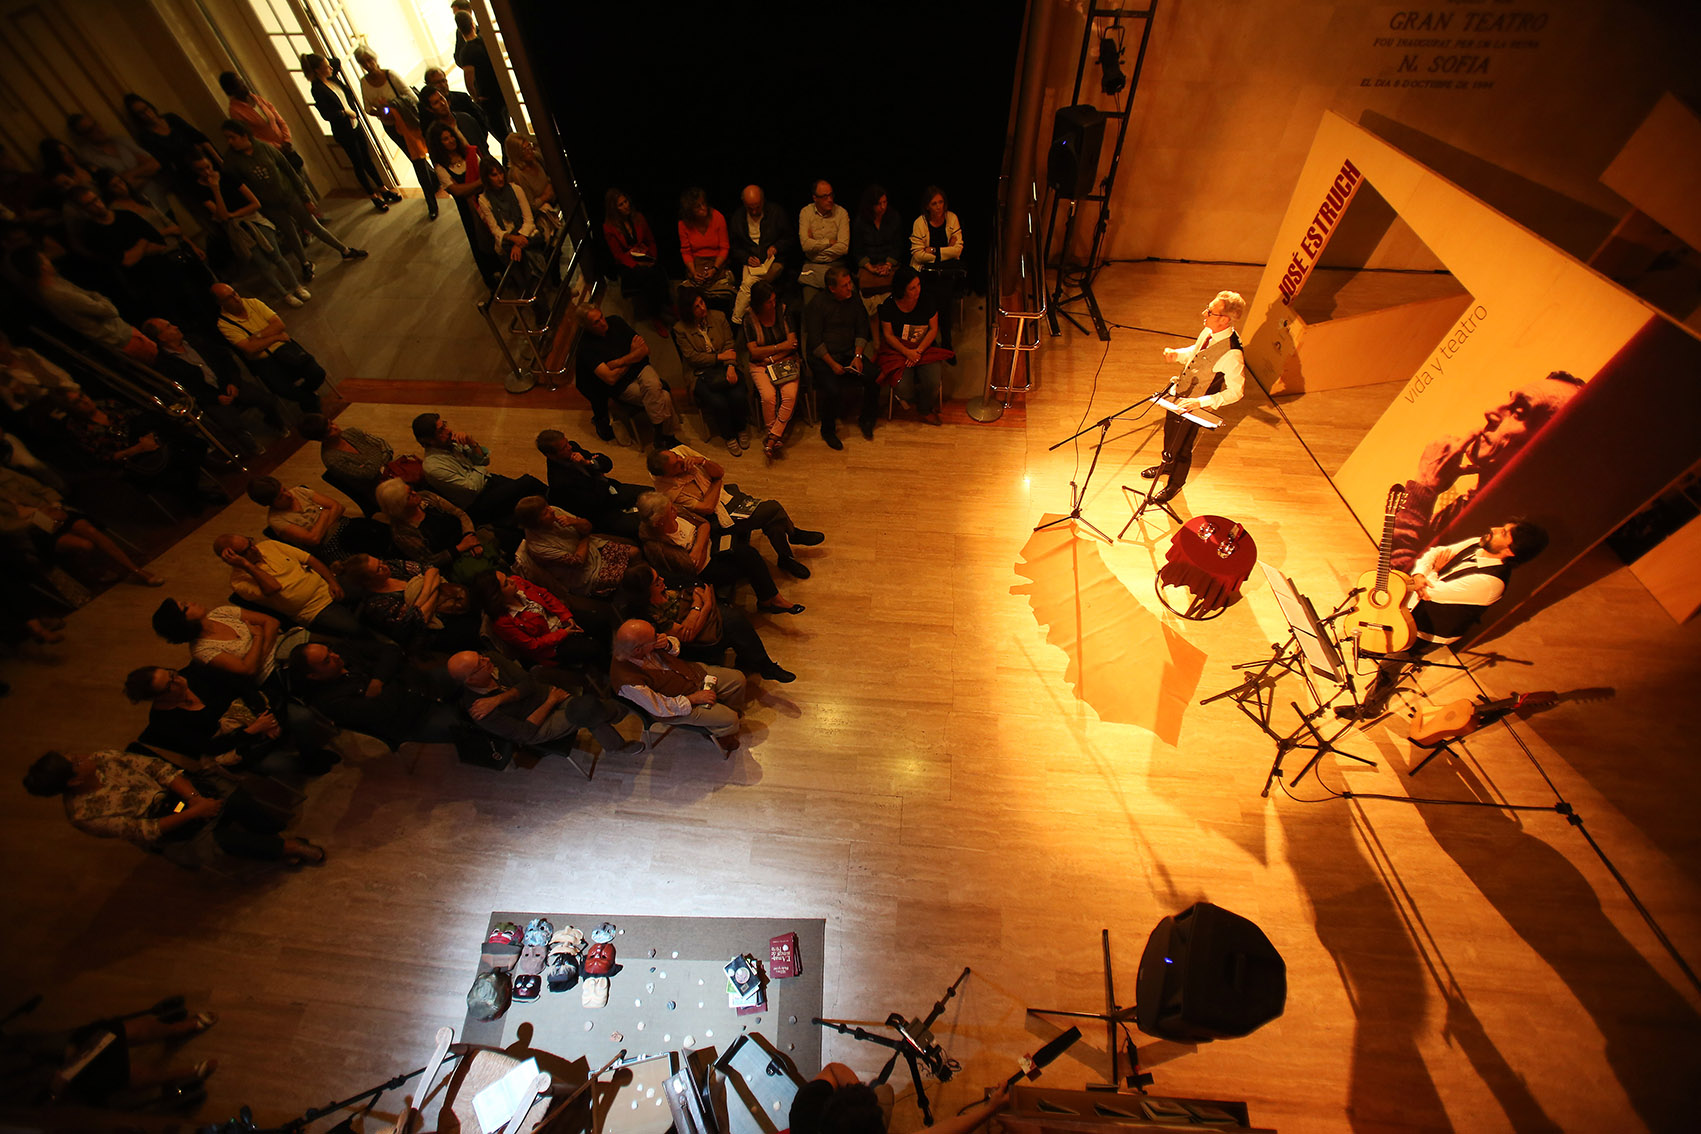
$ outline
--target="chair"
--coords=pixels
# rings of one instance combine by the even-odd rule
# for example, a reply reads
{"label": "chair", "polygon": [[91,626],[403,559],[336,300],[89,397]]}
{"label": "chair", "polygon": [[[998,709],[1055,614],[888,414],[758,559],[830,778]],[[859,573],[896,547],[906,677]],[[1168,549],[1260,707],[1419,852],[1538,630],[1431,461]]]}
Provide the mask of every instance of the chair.
{"label": "chair", "polygon": [[670,719],[657,718],[640,704],[626,697],[617,695],[617,699],[626,706],[643,722],[644,726],[641,738],[646,752],[653,750],[660,740],[675,729],[682,729],[700,734],[712,740],[714,736],[707,728]]}
{"label": "chair", "polygon": [[380,510],[375,497],[375,483],[359,481],[326,468],[321,475],[321,479],[329,486],[341,492],[360,508],[366,517],[371,518]]}

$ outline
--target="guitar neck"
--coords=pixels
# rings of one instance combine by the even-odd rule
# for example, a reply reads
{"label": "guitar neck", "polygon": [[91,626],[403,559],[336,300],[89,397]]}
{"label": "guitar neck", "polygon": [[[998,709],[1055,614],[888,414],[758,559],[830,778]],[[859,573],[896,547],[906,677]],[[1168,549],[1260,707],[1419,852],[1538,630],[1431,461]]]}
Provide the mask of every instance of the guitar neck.
{"label": "guitar neck", "polygon": [[1391,569],[1392,546],[1395,527],[1395,512],[1391,509],[1385,513],[1384,526],[1379,549],[1379,559],[1377,571],[1377,590],[1386,591]]}

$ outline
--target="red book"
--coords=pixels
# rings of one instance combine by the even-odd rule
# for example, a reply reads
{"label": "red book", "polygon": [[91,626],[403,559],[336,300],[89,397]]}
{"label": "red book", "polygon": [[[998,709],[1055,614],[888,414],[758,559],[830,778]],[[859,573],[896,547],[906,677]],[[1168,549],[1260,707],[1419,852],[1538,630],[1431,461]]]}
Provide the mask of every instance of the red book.
{"label": "red book", "polygon": [[771,978],[786,978],[799,975],[802,971],[801,959],[798,948],[798,938],[796,933],[785,933],[771,938],[768,974]]}

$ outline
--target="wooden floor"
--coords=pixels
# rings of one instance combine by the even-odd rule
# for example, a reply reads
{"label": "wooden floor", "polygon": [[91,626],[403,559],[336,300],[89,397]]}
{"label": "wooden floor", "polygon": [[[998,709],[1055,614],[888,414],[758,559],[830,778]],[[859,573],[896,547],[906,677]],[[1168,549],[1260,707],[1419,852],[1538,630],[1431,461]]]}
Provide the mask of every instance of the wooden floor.
{"label": "wooden floor", "polygon": [[[1558,814],[1330,797],[1313,779],[1260,799],[1275,747],[1227,701],[1198,706],[1286,631],[1261,579],[1218,621],[1186,624],[1156,605],[1151,582],[1168,540],[1162,524],[1079,552],[1123,584],[1121,615],[1151,622],[1153,644],[1123,661],[1128,681],[1186,706],[1172,727],[1103,720],[1068,676],[1076,664],[1036,613],[1091,622],[1095,608],[1066,594],[1035,595],[1022,568],[1036,522],[1063,511],[1090,449],[1052,443],[1149,392],[1166,373],[1158,349],[1194,335],[1202,302],[1224,286],[1252,294],[1256,269],[1126,264],[1103,272],[1098,293],[1110,319],[1175,335],[1119,330],[1109,345],[1071,331],[1043,351],[1038,385],[1017,428],[894,422],[836,455],[806,431],[772,469],[751,455],[733,463],[733,478],[829,534],[808,556],[815,576],[784,588],[808,613],[759,624],[775,658],[800,674],[795,685],[760,687],[735,758],[681,734],[641,758],[606,759],[589,785],[562,761],[493,773],[461,766],[440,747],[353,759],[313,786],[299,826],[331,851],[327,867],[235,886],[69,830],[56,804],[6,792],[3,956],[16,997],[43,990],[42,1021],[74,1021],[184,991],[224,1020],[187,1052],[221,1059],[203,1120],[225,1119],[244,1103],[271,1124],[420,1064],[436,1026],[457,1023],[491,909],[825,918],[827,1013],[866,1020],[924,1012],[964,964],[974,972],[935,1030],[965,1072],[940,1092],[949,1114],[1052,1034],[1024,1018],[1025,1006],[1100,1008],[1099,928],[1111,929],[1118,991],[1131,1002],[1138,954],[1158,919],[1206,899],[1254,920],[1287,959],[1287,1013],[1250,1037],[1211,1044],[1154,1067],[1159,1093],[1247,1100],[1256,1124],[1294,1131],[1694,1130],[1691,1099],[1701,1075],[1701,1000],[1579,829]],[[1325,759],[1321,778],[1334,791],[1550,806],[1563,797],[1684,956],[1701,961],[1696,750],[1701,628],[1675,626],[1625,569],[1596,560],[1473,659],[1483,689],[1609,689],[1473,740],[1464,760],[1438,759],[1416,778],[1398,726],[1372,728],[1346,745],[1376,767]],[[1394,391],[1271,401],[1252,388],[1188,486],[1183,515],[1210,511],[1243,520],[1262,553],[1323,604],[1332,604],[1375,553],[1311,455],[1334,467]],[[120,747],[143,719],[117,688],[127,668],[176,658],[146,630],[158,592],[123,587],[76,615],[68,643],[5,665],[13,690],[0,707],[14,777],[43,748]],[[540,471],[529,441],[545,425],[587,435],[585,413],[515,400],[497,407],[455,405],[448,418],[492,445],[497,471]],[[1150,418],[1114,428],[1086,500],[1086,517],[1114,534],[1129,515],[1120,490],[1151,457]],[[228,588],[208,546],[219,530],[253,531],[256,510],[239,502],[156,563],[180,598],[218,600]],[[1106,1075],[1103,1034],[1090,1033],[1044,1080],[1078,1086]],[[401,439],[417,406],[360,402],[342,420]],[[828,1054],[872,1071],[883,1052],[832,1036]],[[1425,682],[1443,700],[1475,691],[1456,675]],[[639,453],[617,449],[617,474],[641,480]],[[317,463],[298,453],[287,474],[313,482]],[[918,1128],[916,1110],[900,1101],[895,1127]]]}

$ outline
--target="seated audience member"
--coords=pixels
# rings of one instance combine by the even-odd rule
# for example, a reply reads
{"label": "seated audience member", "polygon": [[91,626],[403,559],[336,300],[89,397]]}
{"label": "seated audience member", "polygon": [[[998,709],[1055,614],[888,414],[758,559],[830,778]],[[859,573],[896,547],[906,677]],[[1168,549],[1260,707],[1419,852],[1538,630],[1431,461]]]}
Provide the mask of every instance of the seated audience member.
{"label": "seated audience member", "polygon": [[519,501],[515,515],[525,535],[516,563],[530,568],[525,575],[559,595],[569,594],[605,598],[614,592],[637,550],[635,544],[618,538],[594,534],[591,522],[550,504],[544,496],[530,496]]}
{"label": "seated audience member", "polygon": [[131,672],[125,680],[124,691],[132,703],[151,702],[148,724],[139,737],[140,743],[188,757],[210,759],[222,766],[249,770],[280,758],[310,774],[323,774],[337,761],[331,753],[317,749],[295,754],[284,740],[284,730],[256,686],[246,682],[231,680],[215,670],[192,664],[180,670],[146,665]]}
{"label": "seated audience member", "polygon": [[72,826],[97,837],[123,838],[149,851],[188,841],[209,828],[214,841],[225,854],[246,859],[316,865],[325,862],[325,850],[303,839],[282,834],[277,815],[253,801],[240,786],[221,798],[205,795],[180,768],[157,758],[125,752],[106,751],[68,757],[49,751],[31,765],[23,781],[27,792],[38,797],[62,796]]}
{"label": "seated audience member", "polygon": [[825,287],[825,272],[832,266],[848,264],[851,236],[850,218],[846,210],[835,203],[832,185],[823,179],[814,184],[812,203],[804,207],[799,216],[799,240],[805,263],[799,278],[805,288],[820,289]]}
{"label": "seated audience member", "polygon": [[255,137],[250,127],[235,119],[228,119],[221,125],[227,147],[223,168],[226,173],[240,177],[254,193],[260,204],[262,214],[276,227],[284,254],[294,259],[299,266],[301,279],[311,282],[317,269],[301,240],[301,231],[305,231],[339,253],[343,261],[356,261],[369,256],[366,250],[349,246],[328,229],[309,209],[310,189],[296,168],[272,145]]}
{"label": "seated audience member", "polygon": [[945,194],[936,186],[928,186],[923,195],[924,209],[910,228],[910,264],[917,269],[945,264],[962,259],[964,247],[961,223],[957,215],[949,210]]}
{"label": "seated audience member", "polygon": [[511,478],[488,472],[489,450],[466,433],[452,430],[442,415],[427,412],[416,416],[412,424],[413,435],[424,448],[423,465],[425,481],[434,491],[471,515],[476,522],[502,524],[511,522],[515,504],[523,497],[546,492],[546,486],[529,474]]}
{"label": "seated audience member", "polygon": [[488,142],[488,132],[482,118],[476,114],[470,115],[458,110],[448,96],[449,92],[428,85],[418,93],[423,127],[428,138],[435,127],[444,126],[452,128],[467,146],[478,151],[480,166],[491,153]]}
{"label": "seated audience member", "polygon": [[527,286],[545,275],[547,244],[540,236],[530,203],[523,189],[512,181],[505,166],[493,157],[481,162],[480,175],[485,191],[477,198],[476,210],[494,245],[497,257],[520,266],[514,270],[522,274]]}
{"label": "seated audience member", "polygon": [[588,729],[606,754],[627,755],[643,750],[642,742],[626,740],[612,725],[630,714],[625,707],[585,692],[576,694],[552,682],[567,676],[558,670],[541,669],[529,672],[511,659],[469,650],[454,654],[448,661],[449,676],[461,686],[460,706],[476,726],[490,734],[536,750],[569,752],[580,729]]}
{"label": "seated audience member", "polygon": [[590,403],[595,431],[603,441],[615,438],[608,416],[608,401],[613,397],[625,404],[644,409],[653,426],[657,447],[668,447],[678,443],[674,435],[678,419],[669,391],[649,361],[649,343],[621,318],[606,318],[598,306],[586,307],[581,316],[584,332],[576,349],[576,386]]}
{"label": "seated audience member", "polygon": [[748,414],[749,400],[740,376],[732,329],[725,315],[718,311],[711,311],[701,291],[693,286],[681,286],[676,295],[682,318],[672,329],[672,338],[687,372],[693,376],[692,395],[710,429],[724,438],[729,452],[740,457],[743,451],[741,443],[749,438]]}
{"label": "seated audience member", "polygon": [[386,468],[394,459],[393,448],[385,439],[354,427],[345,427],[321,414],[306,414],[297,424],[298,431],[305,440],[319,442],[319,457],[325,469],[371,494],[386,476]]}
{"label": "seated audience member", "polygon": [[632,540],[637,540],[638,519],[635,506],[637,498],[649,489],[645,486],[619,482],[608,476],[613,461],[605,455],[589,451],[569,439],[560,430],[542,430],[536,438],[536,446],[546,459],[549,503],[590,522],[593,530]]}
{"label": "seated audience member", "polygon": [[[715,540],[710,523],[684,518],[664,494],[653,492],[642,495],[638,501],[642,547],[646,560],[674,586],[702,581],[717,586],[748,582],[759,601],[758,609],[767,613],[798,614],[806,608],[789,602],[779,593],[765,562],[750,544],[735,542],[728,536]],[[715,541],[727,545],[718,550],[712,550]]]}
{"label": "seated audience member", "polygon": [[761,281],[777,287],[782,280],[795,250],[795,242],[780,208],[769,208],[761,186],[751,184],[743,190],[740,207],[729,227],[730,255],[729,262],[738,274],[740,282],[731,317],[735,325],[745,317],[754,285]]}
{"label": "seated audience member", "polygon": [[936,345],[939,329],[939,310],[925,295],[919,275],[912,269],[900,268],[894,275],[892,295],[881,304],[876,315],[882,341],[876,361],[881,385],[895,386],[898,399],[907,405],[913,404],[925,423],[936,426],[941,424],[940,412],[942,393],[941,363],[954,359],[953,353]]}
{"label": "seated audience member", "polygon": [[895,212],[890,209],[888,196],[883,186],[872,183],[863,193],[852,233],[852,254],[857,267],[857,280],[864,297],[889,292],[894,271],[909,258],[908,236]]}
{"label": "seated audience member", "polygon": [[646,563],[633,563],[621,581],[618,607],[627,618],[638,618],[653,623],[660,632],[676,638],[681,643],[681,656],[697,661],[719,663],[731,647],[738,669],[782,683],[794,681],[796,675],[778,665],[768,654],[758,632],[738,605],[718,601],[713,587],[706,583],[669,588],[665,579]]}
{"label": "seated audience member", "polygon": [[343,503],[303,485],[286,488],[274,476],[252,477],[246,489],[251,501],[267,509],[266,526],[276,538],[312,553],[325,563],[333,564],[353,554],[380,553],[388,549],[391,538],[387,526],[362,517],[347,517]]}
{"label": "seated audience member", "polygon": [[805,311],[806,340],[810,343],[810,365],[818,394],[822,437],[833,450],[844,449],[837,435],[838,421],[860,399],[858,419],[862,435],[871,441],[878,414],[879,385],[872,359],[870,320],[849,270],[837,267],[827,269],[825,290],[812,299]]}
{"label": "seated audience member", "polygon": [[359,128],[359,113],[350,107],[359,101],[343,77],[339,67],[333,67],[332,62],[320,55],[309,53],[300,56],[301,73],[310,81],[310,92],[315,109],[348,159],[356,179],[376,210],[387,214],[390,204],[400,202],[402,197],[388,188],[374,161],[370,146]]}
{"label": "seated audience member", "polygon": [[231,567],[231,587],[238,596],[320,633],[353,637],[365,633],[351,609],[338,604],[344,593],[326,566],[310,553],[275,540],[256,541],[244,536],[224,533],[214,539],[214,552]]}
{"label": "seated audience member", "polygon": [[489,620],[491,633],[524,665],[596,666],[607,654],[607,646],[578,624],[569,608],[543,587],[500,571],[490,571],[474,579],[470,587],[472,597]]}
{"label": "seated audience member", "polygon": [[434,66],[426,69],[423,75],[424,84],[416,93],[423,109],[433,91],[443,96],[466,140],[485,153],[492,153],[489,144],[491,136],[489,125],[477,104],[467,93],[451,89],[448,75],[442,68]]}
{"label": "seated audience member", "polygon": [[186,389],[209,417],[234,436],[247,442],[256,453],[263,450],[248,431],[241,412],[246,408],[255,409],[272,429],[281,434],[287,430],[277,398],[248,379],[224,342],[207,340],[192,341],[178,326],[161,317],[145,321],[141,328],[158,347],[154,368]]}
{"label": "seated audience member", "polygon": [[1408,605],[1416,634],[1409,649],[1383,657],[1358,706],[1338,706],[1334,712],[1341,718],[1368,720],[1382,715],[1408,667],[1438,648],[1459,642],[1479,623],[1487,609],[1501,601],[1513,568],[1538,556],[1549,543],[1545,529],[1521,519],[1496,526],[1479,537],[1428,548],[1415,562]]}
{"label": "seated audience member", "polygon": [[382,67],[375,52],[363,44],[352,52],[354,60],[362,69],[360,88],[363,109],[367,114],[378,118],[384,131],[395,146],[409,158],[422,191],[430,220],[436,220],[439,214],[437,199],[440,187],[428,157],[428,150],[421,128],[419,105],[415,93],[393,72]]}
{"label": "seated audience member", "polygon": [[294,648],[287,661],[292,689],[305,702],[341,728],[377,737],[393,750],[408,742],[436,743],[452,741],[461,721],[458,709],[408,688],[403,679],[404,652],[390,643],[340,643],[336,647],[313,641]]}
{"label": "seated audience member", "polygon": [[171,248],[166,237],[135,212],[112,209],[93,188],[74,189],[69,200],[83,215],[83,241],[94,257],[116,268],[133,295],[146,298],[147,310],[166,310],[176,321],[204,324],[206,304],[201,292],[211,277],[199,263],[192,269],[181,257],[187,254]]}
{"label": "seated audience member", "polygon": [[79,159],[90,170],[107,170],[116,173],[138,189],[158,208],[166,207],[165,184],[159,179],[163,166],[156,157],[127,136],[114,135],[88,114],[78,112],[68,116],[67,129],[76,140],[73,144]]}
{"label": "seated audience member", "polygon": [[32,349],[16,346],[8,335],[0,331],[0,404],[13,413],[21,413],[56,390],[77,391],[82,388],[64,369]]}
{"label": "seated audience member", "polygon": [[269,615],[234,605],[224,605],[209,609],[197,604],[166,598],[154,612],[151,623],[155,633],[169,643],[189,645],[191,661],[194,665],[220,671],[256,685],[267,682],[275,667],[275,651],[281,630],[279,621]]}
{"label": "seated audience member", "polygon": [[162,415],[130,409],[110,399],[97,401],[81,392],[55,397],[64,414],[63,425],[68,438],[92,461],[111,465],[139,478],[165,486],[193,508],[205,503],[227,504],[230,498],[209,479],[204,484],[201,465],[209,449],[206,440]]}
{"label": "seated audience member", "polygon": [[749,372],[760,398],[765,429],[762,449],[769,460],[781,455],[785,431],[794,412],[800,386],[801,356],[796,329],[791,324],[789,310],[769,283],[761,281],[752,289],[750,306],[741,329],[750,359]]}
{"label": "seated audience member", "polygon": [[775,551],[779,566],[798,579],[809,577],[810,571],[792,554],[791,543],[810,547],[824,542],[823,533],[797,527],[779,501],[758,500],[725,485],[725,468],[685,445],[649,454],[648,465],[659,491],[694,520],[707,520],[718,534],[727,533],[746,538],[752,532],[761,530]]}
{"label": "seated audience member", "polygon": [[[705,665],[680,658],[678,640],[659,633],[650,622],[634,619],[622,624],[615,635],[610,679],[617,695],[638,706],[653,718],[707,729],[726,754],[739,747],[740,713],[732,706],[743,701],[744,676],[737,670]],[[715,677],[714,688],[705,688],[705,676]]]}
{"label": "seated audience member", "polygon": [[82,288],[60,276],[51,260],[34,246],[26,246],[12,251],[9,261],[15,277],[49,314],[73,332],[89,340],[144,362],[152,362],[157,352],[154,343],[121,316],[116,306],[105,295]]}
{"label": "seated audience member", "polygon": [[336,564],[338,578],[349,598],[358,602],[358,616],[374,629],[399,644],[411,654],[424,650],[447,653],[477,645],[480,632],[480,616],[472,609],[466,587],[443,578],[439,569],[403,560],[386,560],[367,554],[355,554]]}
{"label": "seated audience member", "polygon": [[232,285],[218,283],[210,290],[219,307],[218,326],[224,337],[244,358],[251,372],[273,393],[298,403],[304,412],[318,412],[320,408],[318,390],[326,380],[326,373],[314,357],[293,338],[278,315],[261,300],[243,297]]}
{"label": "seated audience member", "polygon": [[140,189],[134,186],[121,174],[107,170],[97,172],[97,188],[102,199],[114,211],[128,212],[142,219],[160,234],[169,248],[184,251],[201,262],[205,260],[205,252],[183,229]]}
{"label": "seated audience member", "polygon": [[17,469],[0,465],[0,543],[11,545],[10,560],[40,560],[45,566],[53,555],[88,561],[101,575],[149,586],[162,586],[164,579],[137,564],[110,538],[76,509],[66,506],[60,493],[53,487]]}
{"label": "seated audience member", "polygon": [[494,534],[487,529],[477,529],[468,515],[447,500],[429,491],[416,490],[399,478],[391,478],[380,483],[374,494],[380,509],[389,522],[393,549],[400,558],[441,569],[457,581],[464,583],[495,565],[498,550]]}
{"label": "seated audience member", "polygon": [[238,270],[253,269],[287,307],[301,307],[311,296],[284,255],[276,229],[260,215],[260,201],[239,175],[222,173],[212,160],[198,156],[190,166],[191,181],[182,192],[185,200],[200,207],[207,223],[221,235]]}
{"label": "seated audience member", "polygon": [[[632,302],[642,298],[647,304],[649,317],[659,320],[673,306],[667,274],[660,264],[656,239],[646,218],[633,205],[628,194],[619,188],[610,187],[605,194],[605,216],[603,234],[610,252],[616,262],[623,296]],[[514,158],[510,155],[511,169],[518,168],[512,165]]]}
{"label": "seated audience member", "polygon": [[716,308],[730,311],[738,286],[726,266],[730,256],[729,234],[724,215],[709,205],[705,192],[699,187],[689,187],[682,192],[677,227],[686,283],[700,289]]}

